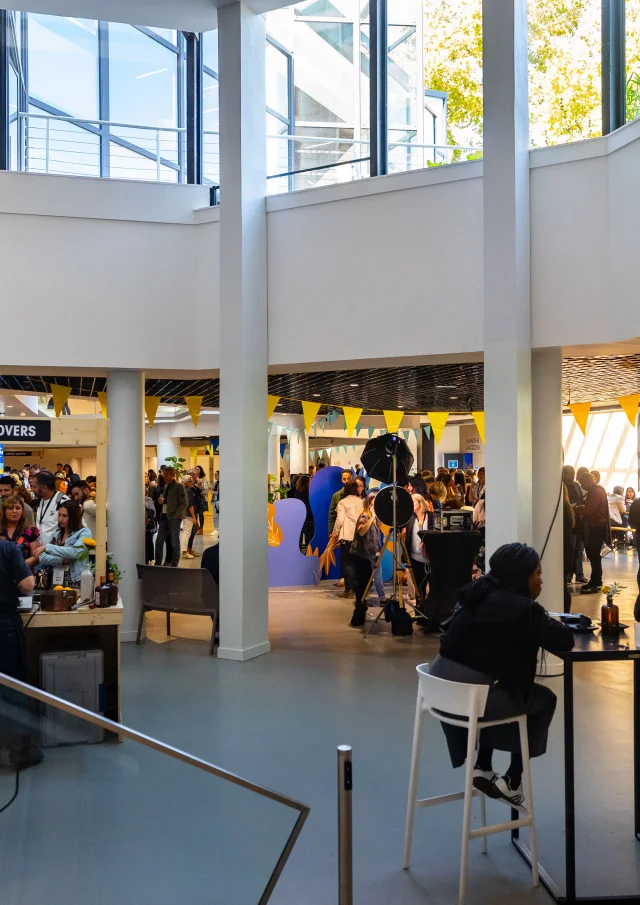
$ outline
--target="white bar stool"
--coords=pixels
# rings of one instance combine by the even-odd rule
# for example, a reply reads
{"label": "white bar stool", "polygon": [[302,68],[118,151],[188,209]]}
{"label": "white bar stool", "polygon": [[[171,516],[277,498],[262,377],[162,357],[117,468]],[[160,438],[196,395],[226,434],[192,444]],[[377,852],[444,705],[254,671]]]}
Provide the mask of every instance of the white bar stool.
{"label": "white bar stool", "polygon": [[[529,827],[532,862],[533,885],[538,887],[538,863],[526,715],[486,722],[482,720],[485,710],[490,686],[461,683],[445,680],[429,675],[429,663],[417,666],[419,678],[406,822],[405,846],[403,869],[409,870],[416,808],[433,806],[463,799],[464,805],[458,905],[464,905],[466,896],[469,840],[482,837],[483,853],[487,852],[487,836],[522,827]],[[523,767],[525,806],[515,808],[522,814],[521,818],[489,826],[486,825],[486,796],[472,786],[476,750],[480,729],[516,722],[519,726]],[[465,791],[420,800],[416,799],[425,715],[426,711],[441,722],[469,729],[465,773]],[[480,798],[481,828],[471,830],[471,809],[473,796]]]}

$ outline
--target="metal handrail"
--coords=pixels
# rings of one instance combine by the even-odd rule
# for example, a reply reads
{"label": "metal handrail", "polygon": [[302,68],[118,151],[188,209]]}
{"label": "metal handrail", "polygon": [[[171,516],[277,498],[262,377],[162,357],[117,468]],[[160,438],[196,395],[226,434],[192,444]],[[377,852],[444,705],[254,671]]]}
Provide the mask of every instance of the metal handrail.
{"label": "metal handrail", "polygon": [[28,119],[39,119],[59,121],[65,121],[74,124],[82,123],[100,126],[112,126],[118,128],[125,128],[142,129],[152,131],[161,131],[179,133],[186,133],[186,128],[157,126],[129,123],[124,123],[108,120],[90,119],[68,116],[61,116],[53,114],[37,114],[29,112],[19,112],[18,117]]}
{"label": "metal handrail", "polygon": [[120,737],[124,737],[181,762],[194,767],[298,812],[298,817],[260,899],[258,905],[266,905],[288,859],[290,854],[310,811],[309,807],[287,796],[269,789],[187,753],[122,725],[25,683],[0,673],[0,685],[64,712],[110,732]]}
{"label": "metal handrail", "polygon": [[327,164],[280,173],[267,175],[267,180],[306,173],[311,172],[324,170],[341,166],[370,161],[370,157],[360,157]]}

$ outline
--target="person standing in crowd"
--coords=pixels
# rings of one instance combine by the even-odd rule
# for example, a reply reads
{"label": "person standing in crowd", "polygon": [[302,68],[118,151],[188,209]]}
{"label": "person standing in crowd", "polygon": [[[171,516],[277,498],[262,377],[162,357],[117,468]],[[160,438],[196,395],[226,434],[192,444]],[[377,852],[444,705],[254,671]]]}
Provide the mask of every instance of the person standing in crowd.
{"label": "person standing in crowd", "polygon": [[564,612],[570,612],[571,606],[571,595],[567,586],[571,580],[572,571],[574,567],[576,542],[575,527],[576,517],[569,498],[568,488],[563,478],[563,563],[565,579],[564,592]]}
{"label": "person standing in crowd", "polygon": [[356,485],[357,489],[357,496],[364,500],[367,494],[366,487],[366,482],[364,476],[358,476],[355,480]]}
{"label": "person standing in crowd", "polygon": [[315,475],[316,471],[316,469],[314,465],[310,465],[309,468],[309,474],[310,480]]}
{"label": "person standing in crowd", "polygon": [[355,482],[349,480],[344,487],[344,497],[338,502],[334,526],[332,534],[335,540],[339,542],[341,559],[341,568],[344,581],[344,592],[338,596],[346,598],[354,598],[355,582],[355,577],[351,554],[351,545],[353,541],[359,516],[363,510],[363,501],[358,497]]}
{"label": "person standing in crowd", "polygon": [[206,477],[204,469],[198,464],[194,470],[194,480],[196,488],[201,492],[199,503],[200,507],[198,514],[198,526],[197,535],[203,535],[205,514],[208,510],[208,503],[209,483]]}
{"label": "person standing in crowd", "polygon": [[443,472],[441,478],[446,491],[446,498],[443,504],[443,508],[448,509],[460,509],[464,503],[464,496],[459,487],[455,482],[455,475]]}
{"label": "person standing in crowd", "polygon": [[[575,573],[576,583],[586,584],[587,580],[584,574],[583,556],[585,548],[583,521],[582,516],[577,507],[581,506],[584,500],[584,493],[580,484],[576,477],[575,469],[569,465],[565,465],[562,471],[562,481],[567,490],[569,501],[574,511],[574,534],[575,538],[574,549],[574,559],[566,579],[570,584]],[[578,472],[579,477],[588,472],[587,468],[581,468]]]}
{"label": "person standing in crowd", "polygon": [[581,588],[581,593],[598,593],[602,585],[602,547],[605,541],[609,525],[609,506],[606,492],[602,486],[596,482],[592,474],[587,472],[580,478],[580,484],[586,495],[583,505],[576,507],[576,511],[582,515],[585,538],[585,549],[591,565],[591,573],[588,583]]}
{"label": "person standing in crowd", "polygon": [[636,493],[633,487],[627,487],[625,494],[625,507],[628,512],[636,498]]}
{"label": "person standing in crowd", "polygon": [[182,532],[181,541],[182,557],[186,559],[192,559],[199,555],[194,553],[192,545],[197,529],[198,499],[193,479],[191,474],[186,474],[183,479],[182,486],[186,494],[186,508],[182,522]]}
{"label": "person standing in crowd", "polygon": [[[78,587],[84,563],[79,557],[87,551],[83,539],[91,537],[89,529],[82,525],[82,511],[79,503],[69,499],[62,501],[57,511],[58,528],[51,541],[38,547],[34,554],[38,557],[38,571],[45,569],[49,570],[51,575],[48,585],[62,584],[66,587]],[[63,577],[59,580],[54,580],[56,570],[61,570]]]}
{"label": "person standing in crowd", "polygon": [[0,517],[0,538],[4,540],[9,541],[18,546],[29,568],[33,571],[37,563],[36,551],[40,545],[38,529],[33,525],[29,526],[26,519],[26,505],[20,496],[14,495],[2,500],[2,511]]}
{"label": "person standing in crowd", "polygon": [[68,499],[66,495],[56,489],[56,480],[53,474],[47,471],[41,471],[37,473],[36,483],[37,509],[35,513],[35,524],[39,531],[41,544],[47,544],[58,529],[58,508],[62,502]]}
{"label": "person standing in crowd", "polygon": [[154,563],[154,546],[153,537],[157,529],[156,512],[154,500],[148,494],[145,488],[144,508],[145,526],[145,563],[148,565]]}
{"label": "person standing in crowd", "polygon": [[[156,539],[155,560],[156,565],[162,565],[163,546],[166,538],[170,538],[171,544],[171,557],[170,566],[175,568],[179,566],[180,554],[180,530],[181,522],[185,515],[187,507],[187,499],[185,488],[175,480],[175,468],[169,467],[164,470],[164,478],[165,482],[158,500],[162,508],[160,522]],[[166,561],[163,565],[170,565]]]}
{"label": "person standing in crowd", "polygon": [[23,623],[18,610],[20,596],[31,595],[35,586],[35,579],[18,546],[8,540],[0,540],[0,672],[20,681],[27,682],[27,659],[26,638]]}
{"label": "person standing in crowd", "polygon": [[300,500],[305,506],[305,520],[302,529],[300,541],[300,548],[304,552],[312,540],[315,530],[315,524],[313,514],[310,503],[310,476],[303,474],[298,477],[295,487],[294,498]]}
{"label": "person standing in crowd", "polygon": [[[629,528],[634,531],[634,539],[637,553],[640,561],[640,496],[631,503],[628,515],[628,520]],[[639,565],[637,580],[638,588],[640,592],[640,564]],[[640,621],[640,613],[633,612],[637,622]],[[640,601],[640,593],[639,594],[638,601]]]}
{"label": "person standing in crowd", "polygon": [[[352,481],[352,475],[350,469],[343,469],[341,477],[343,487],[334,493],[331,500],[328,517],[328,532],[329,538],[333,534],[336,518],[338,504],[345,496],[345,486]],[[344,587],[344,577],[341,577],[339,581],[333,584],[338,587]],[[342,576],[344,576],[342,561],[340,567]]]}
{"label": "person standing in crowd", "polygon": [[0,500],[4,500],[16,495],[20,496],[23,502],[25,519],[27,528],[35,524],[34,512],[32,508],[23,498],[24,489],[21,484],[18,492],[18,484],[11,475],[7,474],[0,475]]}
{"label": "person standing in crowd", "polygon": [[613,488],[613,492],[608,495],[609,512],[611,525],[623,526],[623,517],[626,518],[627,509],[626,511],[624,492],[624,488],[618,485]]}
{"label": "person standing in crowd", "polygon": [[419,532],[428,529],[428,514],[433,511],[433,505],[420,494],[414,492],[412,496],[414,511],[406,526],[406,543],[416,584],[416,601],[420,610],[426,599],[426,591],[429,573],[428,559]]}
{"label": "person standing in crowd", "polygon": [[83,517],[85,525],[90,529],[92,539],[96,537],[96,525],[97,505],[93,494],[90,489],[89,484],[85,481],[78,481],[71,486],[69,495],[71,499],[81,504]]}
{"label": "person standing in crowd", "polygon": [[354,610],[350,623],[351,627],[358,627],[364,624],[366,617],[367,605],[363,595],[370,581],[380,546],[380,530],[373,506],[375,499],[375,493],[370,493],[365,498],[362,510],[357,519],[352,543],[350,549],[351,560],[354,572],[355,598]]}
{"label": "person standing in crowd", "polygon": [[472,483],[468,495],[469,505],[474,506],[484,497],[485,491],[485,467],[481,466],[478,470],[477,475],[477,480]]}

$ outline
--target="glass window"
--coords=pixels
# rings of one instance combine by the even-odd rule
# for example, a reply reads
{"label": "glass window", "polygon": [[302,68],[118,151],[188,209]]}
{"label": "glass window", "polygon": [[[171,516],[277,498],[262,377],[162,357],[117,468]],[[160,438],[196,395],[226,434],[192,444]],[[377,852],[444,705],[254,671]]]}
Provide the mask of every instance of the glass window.
{"label": "glass window", "polygon": [[207,73],[203,73],[203,168],[205,180],[219,185],[219,106],[218,81]]}
{"label": "glass window", "polygon": [[[355,9],[348,10],[348,16],[336,6],[328,0],[306,0],[294,6],[294,11],[296,16],[316,18],[324,17],[337,19],[352,18],[355,14]],[[354,5],[353,4],[341,4],[342,8]]]}
{"label": "glass window", "polygon": [[18,112],[18,74],[11,64],[9,70],[9,170],[18,170],[19,155],[18,140],[19,131]]}
{"label": "glass window", "polygon": [[113,178],[151,181],[176,182],[179,174],[176,170],[161,164],[159,168],[159,180],[157,162],[118,144],[110,141],[110,171]]}
{"label": "glass window", "polygon": [[203,65],[218,74],[218,30],[216,29],[211,31],[203,33],[202,39],[203,43],[202,48],[202,53]]}
{"label": "glass window", "polygon": [[267,42],[266,51],[266,102],[268,108],[288,119],[289,115],[288,86],[288,61],[286,55],[271,44]]}
{"label": "glass window", "polygon": [[530,140],[532,147],[544,146],[590,138],[602,134],[601,91],[601,0],[591,0],[587,3],[555,4],[545,0],[529,0],[529,92]]}
{"label": "glass window", "polygon": [[626,120],[630,121],[640,116],[640,0],[626,0],[626,74],[627,78],[626,85]]}
{"label": "glass window", "polygon": [[157,34],[173,45],[177,45],[177,31],[171,29],[159,28],[148,26],[149,30]]}
{"label": "glass window", "polygon": [[[47,138],[46,119],[30,119],[27,125],[26,146],[26,170],[32,172],[96,177],[100,176],[100,144],[98,135],[86,129],[63,120],[49,120],[48,154],[47,150]],[[39,109],[30,105],[29,112],[36,114],[43,112]]]}
{"label": "glass window", "polygon": [[[266,117],[267,147],[267,174],[272,175],[279,173],[287,173],[289,169],[289,145],[293,146],[293,142],[287,140],[288,126],[267,112]],[[271,191],[275,187],[269,184],[279,180],[268,180],[268,187]],[[275,136],[286,136],[281,139]]]}
{"label": "glass window", "polygon": [[389,128],[415,126],[418,120],[417,103],[416,35],[416,28],[390,25],[388,29],[388,116]]}
{"label": "glass window", "polygon": [[353,37],[354,29],[353,24],[349,23],[323,22],[319,21],[304,22],[305,26],[313,31],[331,47],[344,57],[348,62],[353,62]]}
{"label": "glass window", "polygon": [[98,37],[96,20],[28,14],[28,71],[30,95],[76,117],[90,119],[98,119]]}

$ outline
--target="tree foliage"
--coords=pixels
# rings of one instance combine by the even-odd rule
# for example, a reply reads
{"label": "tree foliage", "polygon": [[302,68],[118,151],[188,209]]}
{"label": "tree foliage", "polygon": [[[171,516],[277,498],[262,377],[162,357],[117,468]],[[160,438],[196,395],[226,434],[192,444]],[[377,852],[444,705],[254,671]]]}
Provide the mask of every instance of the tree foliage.
{"label": "tree foliage", "polygon": [[[531,145],[541,146],[594,137],[601,134],[601,0],[529,0],[529,100]],[[448,92],[448,139],[450,143],[475,147],[482,144],[482,0],[425,0],[425,87]],[[627,107],[629,119],[640,115],[640,0],[627,0]]]}

